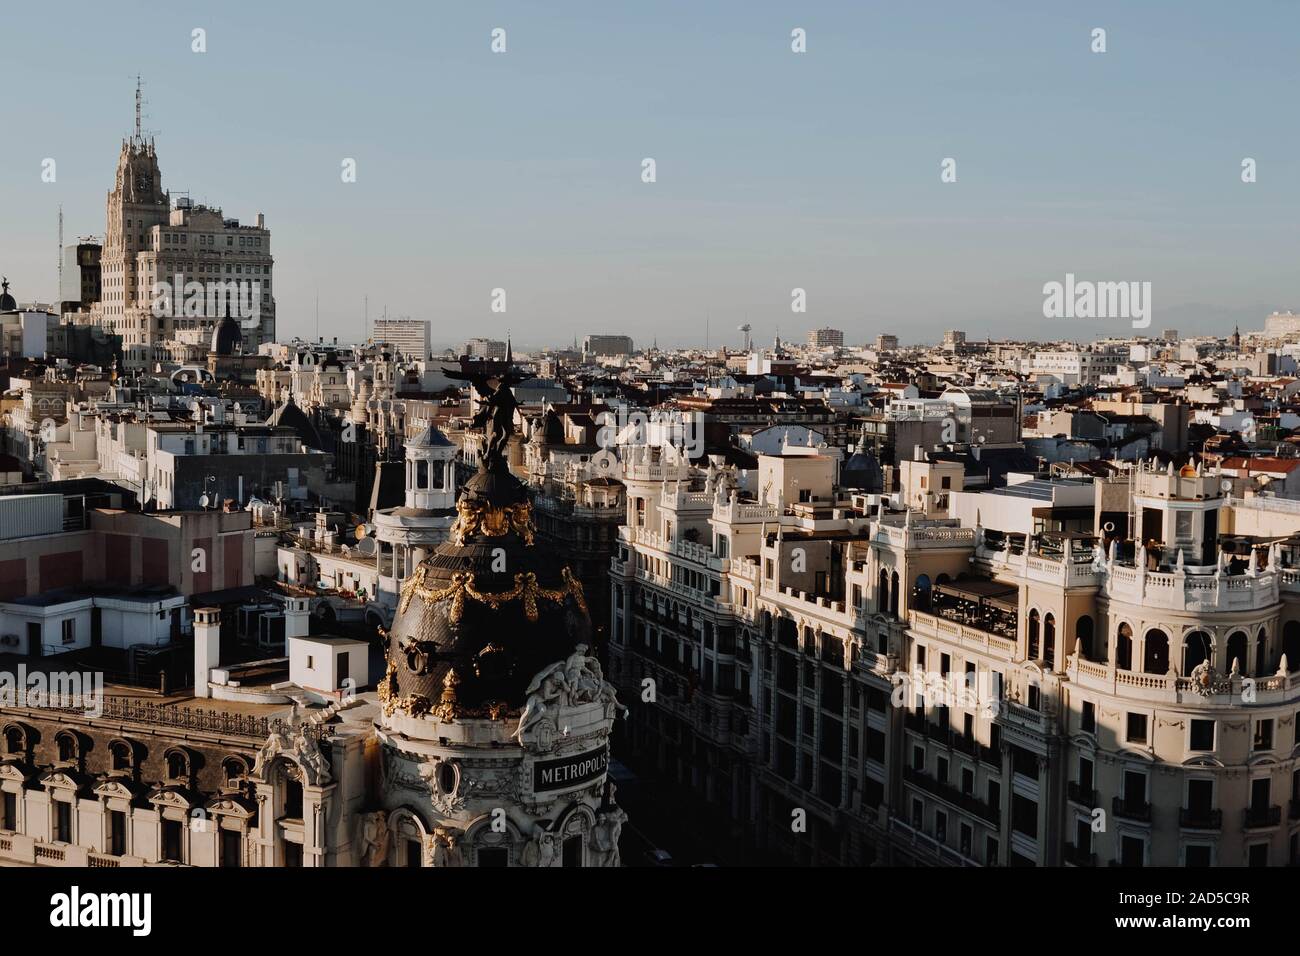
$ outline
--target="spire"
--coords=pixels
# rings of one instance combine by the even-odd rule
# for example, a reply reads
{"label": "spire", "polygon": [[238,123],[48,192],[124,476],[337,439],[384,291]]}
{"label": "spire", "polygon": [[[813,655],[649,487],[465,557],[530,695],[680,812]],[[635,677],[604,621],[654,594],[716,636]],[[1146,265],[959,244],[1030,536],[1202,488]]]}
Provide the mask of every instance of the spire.
{"label": "spire", "polygon": [[137,83],[135,95],[135,125],[134,138],[137,143],[142,142],[142,98],[141,77],[137,73]]}

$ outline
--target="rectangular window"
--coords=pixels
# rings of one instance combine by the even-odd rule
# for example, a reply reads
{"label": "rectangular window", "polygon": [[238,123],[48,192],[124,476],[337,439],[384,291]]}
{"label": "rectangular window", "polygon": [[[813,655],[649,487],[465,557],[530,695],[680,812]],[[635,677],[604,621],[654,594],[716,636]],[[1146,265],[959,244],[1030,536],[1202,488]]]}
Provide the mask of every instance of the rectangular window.
{"label": "rectangular window", "polygon": [[1201,720],[1191,719],[1189,749],[1193,751],[1213,751],[1215,747],[1215,720]]}
{"label": "rectangular window", "polygon": [[1261,719],[1256,722],[1254,741],[1254,750],[1269,750],[1273,749],[1273,727],[1274,723],[1272,719]]}
{"label": "rectangular window", "polygon": [[0,828],[9,831],[17,831],[16,799],[16,794],[4,791],[0,817]]}
{"label": "rectangular window", "polygon": [[242,864],[242,841],[240,832],[236,830],[222,829],[220,833],[220,866],[224,868],[239,868]]}
{"label": "rectangular window", "polygon": [[162,857],[163,861],[182,863],[182,833],[183,825],[181,821],[165,819],[162,822]]}
{"label": "rectangular window", "polygon": [[1127,741],[1133,743],[1147,743],[1147,715],[1137,713],[1128,713],[1127,718]]}
{"label": "rectangular window", "polygon": [[72,843],[72,807],[70,803],[62,800],[55,802],[55,842]]}
{"label": "rectangular window", "polygon": [[1038,804],[1034,801],[1013,792],[1012,797],[1012,826],[1015,831],[1030,837],[1036,838],[1038,834]]}
{"label": "rectangular window", "polygon": [[1092,702],[1084,701],[1082,705],[1081,730],[1088,733],[1095,733],[1096,723],[1095,710],[1095,706]]}
{"label": "rectangular window", "polygon": [[62,642],[64,645],[75,643],[76,637],[76,620],[73,618],[63,620],[61,625],[62,631]]}
{"label": "rectangular window", "polygon": [[109,854],[115,856],[123,856],[126,852],[126,814],[122,811],[109,810]]}

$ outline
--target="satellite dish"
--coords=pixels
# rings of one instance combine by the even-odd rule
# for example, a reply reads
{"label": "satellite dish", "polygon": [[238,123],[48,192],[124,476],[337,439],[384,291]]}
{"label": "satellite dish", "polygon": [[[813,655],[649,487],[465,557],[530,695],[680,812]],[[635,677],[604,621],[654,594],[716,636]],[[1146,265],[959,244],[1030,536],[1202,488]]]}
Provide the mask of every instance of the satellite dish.
{"label": "satellite dish", "polygon": [[200,495],[200,497],[198,502],[201,508],[205,509],[209,506],[210,502],[210,497],[206,494]]}
{"label": "satellite dish", "polygon": [[49,418],[45,418],[42,422],[40,428],[40,438],[47,444],[55,441],[57,434],[57,426],[53,419]]}
{"label": "satellite dish", "polygon": [[367,537],[359,540],[355,548],[355,552],[364,556],[368,556],[374,554],[376,550],[375,539]]}
{"label": "satellite dish", "polygon": [[1223,479],[1221,482],[1221,490],[1227,492],[1232,490],[1233,484],[1230,479]]}

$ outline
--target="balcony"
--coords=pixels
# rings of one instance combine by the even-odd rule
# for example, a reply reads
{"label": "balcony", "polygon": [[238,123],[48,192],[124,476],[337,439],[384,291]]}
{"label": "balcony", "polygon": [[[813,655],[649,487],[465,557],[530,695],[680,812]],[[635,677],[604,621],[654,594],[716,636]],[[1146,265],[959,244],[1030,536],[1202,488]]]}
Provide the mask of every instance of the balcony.
{"label": "balcony", "polygon": [[1000,823],[1000,808],[993,807],[971,794],[964,793],[955,787],[938,781],[926,774],[909,767],[904,770],[904,779],[915,786],[965,812],[973,815],[994,826]]}
{"label": "balcony", "polygon": [[1067,795],[1070,800],[1089,808],[1093,808],[1097,806],[1096,794],[1096,789],[1084,789],[1077,781],[1070,781],[1067,785]]}
{"label": "balcony", "polygon": [[953,645],[974,649],[1008,661],[1014,659],[1016,647],[1013,629],[997,625],[995,631],[992,624],[982,626],[974,621],[968,622],[943,615],[914,610],[909,612],[909,623],[915,635],[931,638],[939,638]]}
{"label": "balcony", "polygon": [[1181,808],[1180,813],[1180,826],[1185,829],[1212,830],[1220,830],[1222,826],[1222,811],[1218,809],[1210,809],[1206,808],[1196,809]]}
{"label": "balcony", "polygon": [[1243,829],[1265,828],[1279,825],[1281,820],[1281,806],[1263,806],[1261,807],[1251,807],[1242,811],[1243,817]]}
{"label": "balcony", "polygon": [[1249,610],[1277,603],[1279,590],[1279,574],[1271,570],[1260,571],[1255,574],[1190,574],[1183,572],[1148,571],[1144,568],[1126,567],[1117,563],[1107,568],[1103,592],[1110,598],[1134,605],[1188,612],[1217,612]]}
{"label": "balcony", "polygon": [[1115,796],[1112,802],[1112,812],[1115,817],[1135,822],[1146,823],[1151,823],[1151,806],[1149,802],[1125,801],[1122,797]]}

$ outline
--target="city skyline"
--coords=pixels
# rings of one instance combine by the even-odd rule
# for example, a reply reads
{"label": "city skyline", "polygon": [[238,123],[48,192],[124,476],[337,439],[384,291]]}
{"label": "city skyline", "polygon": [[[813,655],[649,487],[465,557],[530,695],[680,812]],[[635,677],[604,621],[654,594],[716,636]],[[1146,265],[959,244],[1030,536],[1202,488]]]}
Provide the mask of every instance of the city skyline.
{"label": "city skyline", "polygon": [[[748,322],[755,341],[798,340],[817,326],[841,328],[850,344],[890,332],[919,343],[960,327],[972,337],[1078,339],[1131,334],[1124,320],[1062,320],[1044,337],[1041,286],[1070,272],[1102,281],[1149,281],[1154,288],[1154,326],[1191,334],[1260,329],[1267,313],[1296,306],[1285,251],[1295,232],[1284,211],[1299,196],[1288,168],[1296,134],[1272,118],[1264,92],[1295,78],[1283,44],[1300,15],[1274,4],[1246,27],[1202,3],[1183,21],[1161,3],[1139,12],[1106,3],[1069,15],[1012,3],[971,11],[948,5],[939,17],[904,11],[888,21],[841,4],[809,14],[772,5],[612,12],[590,5],[544,15],[510,3],[479,11],[402,6],[358,24],[334,4],[308,23],[280,10],[154,13],[144,18],[88,8],[82,38],[65,36],[33,11],[10,14],[16,64],[41,73],[41,51],[59,47],[67,59],[8,114],[19,145],[3,160],[10,228],[0,242],[0,266],[21,301],[54,299],[57,209],[63,204],[66,242],[101,232],[117,138],[131,130],[135,74],[145,76],[146,128],[155,134],[164,189],[222,203],[224,214],[249,222],[261,211],[276,234],[277,292],[282,336],[316,334],[327,337],[360,338],[364,313],[430,320],[434,347],[459,343],[465,330],[534,347],[601,331],[695,347],[739,344],[735,326]],[[360,51],[382,67],[355,74],[328,70]],[[941,160],[956,159],[957,182],[941,183]],[[793,288],[807,290],[807,312],[791,313]],[[1104,55],[1089,49],[1094,28],[1108,31]],[[1258,181],[1241,182],[1243,158],[1258,162]],[[791,52],[792,29],[806,30],[807,53]],[[506,29],[506,53],[492,53],[492,29]],[[490,311],[495,288],[507,290],[507,312]],[[356,182],[341,182],[340,163],[356,160]],[[656,159],[656,182],[642,182],[643,158]],[[55,182],[41,181],[44,160],[56,160]],[[192,52],[194,28],[204,29],[205,53]],[[272,40],[289,34],[302,40],[294,49]]]}

